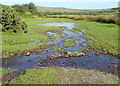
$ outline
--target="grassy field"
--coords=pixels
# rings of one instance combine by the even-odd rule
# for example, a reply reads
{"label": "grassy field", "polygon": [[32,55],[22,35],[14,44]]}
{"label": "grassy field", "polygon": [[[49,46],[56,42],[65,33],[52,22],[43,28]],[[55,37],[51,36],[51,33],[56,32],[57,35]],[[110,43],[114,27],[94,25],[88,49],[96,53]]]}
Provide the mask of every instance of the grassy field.
{"label": "grassy field", "polygon": [[18,77],[17,77],[10,82],[11,86],[13,84],[116,84],[118,83],[118,79],[116,75],[115,77],[114,75],[101,72],[93,70],[80,69],[66,68],[49,68],[45,67],[47,68],[35,69],[36,68],[27,70]]}
{"label": "grassy field", "polygon": [[[38,18],[34,18],[30,17],[32,18],[23,18],[22,20],[26,22],[28,26],[28,33],[19,33],[15,34],[15,33],[2,32],[2,44],[3,58],[7,58],[10,54],[19,52],[20,51],[32,49],[38,47],[39,45],[43,45],[45,42],[49,41],[52,37],[51,38],[44,34],[42,33],[45,33],[49,31],[55,31],[59,34],[61,31],[62,33],[62,29],[58,28],[60,27],[52,26],[37,26],[37,24],[41,24],[49,22],[76,22],[77,24],[75,28],[75,29],[80,30],[86,30],[86,32],[84,32],[86,35],[88,39],[92,40],[93,41],[88,41],[88,45],[92,47],[95,51],[102,50],[105,52],[108,52],[115,55],[118,55],[118,25],[114,24],[110,24],[94,22],[85,20],[81,20],[75,21],[71,19],[63,18],[42,18],[36,17]],[[27,44],[27,43],[36,41],[39,40],[43,40],[36,44]],[[65,42],[64,46],[69,47],[67,46],[71,46],[70,44],[71,40]],[[72,32],[74,32],[73,30]]]}
{"label": "grassy field", "polygon": [[[39,46],[39,45],[43,45],[44,43],[48,41],[48,39],[51,39],[51,37],[48,37],[48,36],[44,34],[42,34],[47,32],[50,31],[55,31],[59,33],[63,30],[58,27],[52,26],[37,26],[37,24],[40,24],[50,22],[62,22],[64,20],[66,22],[70,22],[73,20],[65,19],[61,19],[47,18],[49,19],[44,18],[40,18],[36,17],[38,18],[23,18],[22,20],[26,22],[28,26],[28,33],[14,33],[2,32],[2,44],[3,58],[8,58],[9,56],[10,55],[14,53],[19,53],[19,51],[27,50],[35,48]],[[42,41],[36,44],[27,44],[27,43],[36,41],[37,40],[42,40]]]}
{"label": "grassy field", "polygon": [[75,29],[82,31],[80,30],[86,30],[86,32],[84,32],[86,35],[87,39],[91,40],[93,41],[88,41],[88,45],[92,47],[95,51],[102,50],[105,52],[106,52],[116,55],[120,54],[118,52],[118,25],[114,24],[99,23],[97,22],[88,21],[84,21],[80,20],[82,21],[77,21],[77,24]]}

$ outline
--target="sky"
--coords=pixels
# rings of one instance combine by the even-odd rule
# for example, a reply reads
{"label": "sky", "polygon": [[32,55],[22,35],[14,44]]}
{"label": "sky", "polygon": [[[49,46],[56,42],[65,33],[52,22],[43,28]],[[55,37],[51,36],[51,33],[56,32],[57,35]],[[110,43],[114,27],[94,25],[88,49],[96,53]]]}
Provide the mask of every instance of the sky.
{"label": "sky", "polygon": [[1,5],[2,4],[9,5],[20,4],[24,4],[32,2],[38,6],[55,7],[62,7],[76,9],[104,9],[109,8],[118,7],[118,4],[119,0],[0,0]]}

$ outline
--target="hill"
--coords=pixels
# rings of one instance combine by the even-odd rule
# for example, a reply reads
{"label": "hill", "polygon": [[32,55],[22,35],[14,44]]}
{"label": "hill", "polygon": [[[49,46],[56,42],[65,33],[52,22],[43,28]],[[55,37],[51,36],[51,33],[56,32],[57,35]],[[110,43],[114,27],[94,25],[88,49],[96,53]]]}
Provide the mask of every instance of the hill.
{"label": "hill", "polygon": [[78,15],[83,14],[92,14],[90,15],[97,14],[102,14],[115,13],[118,11],[118,8],[114,8],[104,9],[92,9],[94,10],[88,9],[86,10],[82,9],[84,10],[78,9],[72,9],[60,7],[49,7],[37,6],[37,8],[39,12],[43,12],[44,13],[45,12],[46,14],[46,12],[50,14],[56,13],[65,14],[80,14]]}

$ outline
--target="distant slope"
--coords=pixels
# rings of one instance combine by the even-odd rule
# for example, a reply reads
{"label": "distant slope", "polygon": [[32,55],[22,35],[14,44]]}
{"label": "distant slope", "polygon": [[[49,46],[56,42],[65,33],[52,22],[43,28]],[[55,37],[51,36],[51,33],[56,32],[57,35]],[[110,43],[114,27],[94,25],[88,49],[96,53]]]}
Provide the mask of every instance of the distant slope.
{"label": "distant slope", "polygon": [[[59,7],[49,7],[37,6],[38,11],[43,12],[52,12],[50,11],[55,12],[80,12],[82,10],[75,9],[71,9]],[[83,9],[82,11],[84,11]],[[86,11],[86,10],[85,9],[85,11]]]}
{"label": "distant slope", "polygon": [[62,13],[85,13],[90,14],[90,13],[94,14],[95,13],[113,13],[117,11],[118,9],[119,8],[114,9],[116,8],[104,9],[100,9],[90,10],[86,10],[82,9],[84,10],[76,9],[72,9],[59,7],[49,7],[37,6],[38,11],[41,12],[55,13],[59,13],[57,12]]}

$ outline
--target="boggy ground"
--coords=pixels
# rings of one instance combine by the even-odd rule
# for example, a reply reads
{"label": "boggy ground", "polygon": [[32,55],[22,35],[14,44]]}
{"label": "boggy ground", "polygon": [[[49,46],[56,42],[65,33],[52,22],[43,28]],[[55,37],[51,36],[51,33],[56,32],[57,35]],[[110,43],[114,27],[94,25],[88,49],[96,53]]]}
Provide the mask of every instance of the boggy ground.
{"label": "boggy ground", "polygon": [[[18,55],[22,52],[27,50],[27,51],[29,50],[39,48],[37,47],[44,44],[51,39],[52,40],[54,40],[54,36],[52,36],[48,37],[45,33],[51,31],[58,32],[56,33],[61,33],[62,30],[64,30],[59,27],[51,26],[37,26],[37,24],[39,24],[47,22],[53,22],[62,21],[64,19],[58,19],[60,20],[54,19],[49,19],[33,18],[23,18],[22,20],[26,22],[28,26],[28,33],[16,33],[2,32],[2,34],[0,38],[2,38],[2,48],[1,47],[0,49],[2,49],[2,55],[4,55],[1,57],[5,58],[9,58],[12,55],[16,54]],[[27,44],[31,42],[36,42],[34,41],[38,41],[38,43],[32,44]]]}
{"label": "boggy ground", "polygon": [[[80,52],[85,51],[90,49],[90,48],[95,50],[94,47],[96,48],[96,46],[93,46],[89,47],[92,39],[91,39],[87,40],[85,36],[86,35],[84,35],[87,30],[90,31],[89,29],[85,29],[86,27],[83,28],[83,30],[80,29],[81,32],[77,31],[80,26],[79,23],[83,21],[73,21],[76,22],[79,26],[78,28],[78,26],[74,29],[78,29],[76,30],[65,30],[65,28],[61,30],[61,27],[53,26],[39,26],[36,24],[51,22],[73,22],[72,20],[68,19],[60,18],[56,19],[52,18],[42,19],[39,20],[38,18],[25,18],[22,20],[27,21],[25,22],[29,24],[29,33],[25,34],[24,34],[23,38],[28,39],[26,40],[22,40],[22,38],[18,42],[18,39],[22,36],[17,37],[17,34],[15,37],[15,34],[10,36],[12,41],[9,42],[12,44],[9,44],[8,40],[4,42],[3,43],[3,44],[8,43],[7,45],[10,46],[14,46],[15,51],[14,51],[10,50],[13,48],[9,47],[4,47],[5,51],[4,53],[12,51],[12,56],[13,54],[17,50],[18,51],[23,50],[20,52],[23,52],[22,55],[26,55],[24,56],[16,57],[9,59],[8,63],[6,63],[6,67],[16,68],[20,68],[17,70],[21,70],[20,71],[16,73],[19,73],[24,71],[27,69],[30,69],[31,72],[29,73],[32,73],[32,70],[34,71],[34,69],[31,69],[30,68],[36,67],[35,66],[36,63],[38,67],[54,66],[58,66],[63,67],[61,66],[69,67],[69,66],[74,68],[79,67],[77,68],[85,68],[82,66],[78,67],[78,62],[80,64],[80,60],[77,59],[81,58],[81,59],[83,62],[83,64],[88,70],[89,68],[90,66],[94,65],[93,67],[98,68],[98,70],[100,66],[104,67],[103,69],[113,64],[117,65],[117,59],[113,59],[114,55],[113,57],[110,56],[104,57],[104,55],[97,56],[89,56],[89,54],[88,52],[87,55],[83,61],[81,57],[78,58],[78,57],[72,59],[70,58],[72,60],[67,59],[47,61],[49,60],[44,58],[44,55],[46,58],[49,54],[50,55],[67,51],[73,52],[76,51]],[[66,75],[64,80],[60,83],[79,83],[79,82],[83,83],[87,83],[86,81],[81,82],[81,80],[76,82],[76,78],[74,82],[72,82],[70,78],[69,80]],[[25,78],[23,79],[19,82],[19,81],[17,76],[14,80],[13,78],[13,83],[20,83],[25,81]],[[91,57],[93,57],[93,61],[101,61],[102,59],[102,63],[100,62],[91,62],[87,61],[88,57]],[[76,71],[72,71],[73,75],[72,77],[77,78],[77,75],[79,75]],[[110,74],[107,75],[111,77],[116,77],[115,82],[113,79],[111,82],[116,83],[117,81],[117,77],[113,75]],[[97,82],[100,83],[109,83],[110,81],[106,79],[103,81]],[[98,53],[99,49],[94,52],[96,53],[91,55],[94,55],[103,54],[103,52]],[[32,53],[37,53],[41,51],[44,50],[46,51],[42,53],[33,55]],[[47,78],[49,83],[52,80],[52,83],[56,83],[50,78]],[[105,49],[107,48],[99,45],[101,51],[102,50]],[[85,65],[85,62],[91,63],[93,64],[89,66]],[[38,83],[38,81],[32,82],[28,79],[28,83]],[[65,33],[67,32],[69,34],[65,35],[65,34],[60,35],[62,31]],[[5,37],[9,37],[8,35],[10,33],[2,33],[5,34]],[[82,22],[91,23],[95,24],[93,23],[95,22],[84,21]],[[94,72],[96,75],[96,70],[91,73],[94,77]],[[92,35],[95,39],[95,41],[97,37],[96,35]],[[43,64],[39,63],[42,61],[41,58],[45,59],[42,63]],[[47,83],[47,81],[41,81],[40,83]],[[42,76],[42,77],[38,79],[38,80],[47,76],[43,75]],[[105,60],[106,60],[108,61],[107,65],[104,65],[105,64],[106,64]],[[92,36],[90,35],[89,34],[89,37],[87,35],[87,39]],[[103,36],[102,40],[107,40],[109,39],[105,39]],[[87,70],[84,70],[84,72],[89,74],[87,71]],[[55,72],[51,73],[49,74],[52,74],[56,77],[54,73]],[[36,76],[37,73],[35,73],[35,76],[34,75],[31,77],[34,77]],[[102,26],[105,24],[101,24],[99,23],[100,26]],[[112,44],[113,40],[109,40]],[[29,39],[29,37],[34,39],[33,40]],[[104,51],[107,55],[107,50],[105,51],[105,50]],[[67,62],[69,62],[69,64],[64,64]],[[47,72],[50,71],[46,69],[46,73]],[[104,73],[100,73],[103,75],[104,78]],[[114,35],[114,37],[116,41],[116,37]],[[95,66],[96,63],[97,63],[98,66]],[[74,77],[74,73],[76,72],[76,74]],[[26,76],[27,73],[23,74]],[[74,36],[70,37],[68,37],[72,35]],[[80,35],[82,37],[79,39]],[[103,45],[105,46],[106,44],[104,43]],[[20,47],[15,47],[16,45]],[[21,48],[21,45],[25,45],[23,46]],[[38,69],[39,72],[42,71]],[[70,76],[68,71],[68,76]],[[94,78],[94,80],[98,80],[95,78]],[[22,77],[21,74],[19,77]],[[26,50],[24,51],[24,49],[28,49]],[[21,62],[19,62],[20,60],[21,58]],[[75,64],[77,61],[77,65]],[[54,71],[53,69],[49,69]],[[79,69],[77,70],[81,70],[83,69]],[[17,40],[17,43],[16,41],[15,41],[14,40]],[[88,44],[89,46],[85,45]],[[115,31],[113,30],[112,30],[113,32]],[[38,33],[37,34],[37,35],[34,34]],[[37,41],[41,40],[40,41],[40,42]],[[94,43],[97,44],[97,42]],[[100,58],[101,56],[103,57],[101,58]],[[111,57],[110,58],[110,59],[107,58]],[[99,65],[102,64],[104,64],[103,65]],[[84,74],[83,74],[84,76],[86,75]],[[99,76],[100,79],[101,76]],[[68,81],[64,81],[67,80],[68,79]],[[58,80],[57,84],[59,82]],[[110,26],[111,28],[111,23]],[[37,47],[40,46],[42,47]],[[115,47],[114,50],[116,49]],[[98,57],[99,59],[96,58]],[[78,69],[73,69],[76,70]],[[25,77],[28,78],[30,77]],[[51,36],[51,40],[50,38]],[[37,63],[36,61],[37,59]]]}

